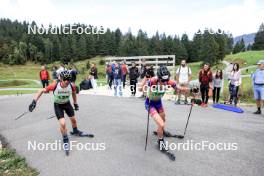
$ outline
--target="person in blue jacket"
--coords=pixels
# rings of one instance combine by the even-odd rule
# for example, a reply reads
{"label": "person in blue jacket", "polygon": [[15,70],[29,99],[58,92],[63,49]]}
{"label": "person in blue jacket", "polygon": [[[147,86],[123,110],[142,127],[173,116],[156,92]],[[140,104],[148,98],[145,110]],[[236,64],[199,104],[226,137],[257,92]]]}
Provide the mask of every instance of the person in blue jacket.
{"label": "person in blue jacket", "polygon": [[252,79],[254,95],[255,101],[256,99],[257,111],[253,113],[255,114],[261,114],[261,104],[264,104],[264,60],[260,60],[258,63],[259,67],[252,75]]}
{"label": "person in blue jacket", "polygon": [[114,95],[117,96],[117,91],[119,88],[119,96],[122,96],[122,87],[121,83],[122,73],[120,64],[116,63],[115,64],[113,73],[114,81],[114,91],[115,91]]}

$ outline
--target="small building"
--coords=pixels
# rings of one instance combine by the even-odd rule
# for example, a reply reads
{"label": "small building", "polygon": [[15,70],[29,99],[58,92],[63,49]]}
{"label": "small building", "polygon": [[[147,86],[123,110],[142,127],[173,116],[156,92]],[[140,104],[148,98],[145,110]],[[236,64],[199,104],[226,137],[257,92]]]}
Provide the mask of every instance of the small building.
{"label": "small building", "polygon": [[106,64],[113,62],[119,62],[117,63],[124,61],[130,68],[132,64],[132,62],[135,62],[139,67],[144,61],[146,64],[147,65],[154,65],[152,66],[156,69],[160,66],[165,65],[171,71],[172,75],[175,75],[175,55],[156,55],[152,56],[139,56],[121,57],[107,57],[106,60]]}

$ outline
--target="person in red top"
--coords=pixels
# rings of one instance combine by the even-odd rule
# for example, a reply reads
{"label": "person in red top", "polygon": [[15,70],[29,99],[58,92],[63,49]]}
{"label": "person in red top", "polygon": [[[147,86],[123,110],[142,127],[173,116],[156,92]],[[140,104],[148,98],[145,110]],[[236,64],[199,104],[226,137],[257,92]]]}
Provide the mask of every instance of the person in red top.
{"label": "person in red top", "polygon": [[202,98],[202,102],[201,106],[203,107],[207,107],[207,105],[209,97],[209,91],[210,87],[212,90],[212,82],[213,78],[212,73],[210,69],[210,66],[207,62],[205,65],[204,63],[203,70],[202,68],[199,72],[199,74],[200,90]]}
{"label": "person in red top", "polygon": [[44,88],[49,85],[50,76],[48,71],[47,71],[45,66],[44,65],[41,67],[41,71],[39,73],[40,78],[43,88]]}
{"label": "person in red top", "polygon": [[35,109],[37,102],[43,93],[50,92],[48,91],[53,91],[54,99],[54,107],[55,113],[60,125],[60,129],[63,139],[63,148],[65,151],[67,156],[69,154],[70,146],[68,136],[67,134],[66,121],[64,117],[64,110],[70,119],[72,126],[73,130],[70,134],[75,135],[82,137],[93,137],[93,134],[88,134],[79,130],[77,127],[77,121],[75,115],[74,110],[70,102],[70,96],[72,95],[75,111],[79,110],[79,107],[77,103],[76,91],[76,87],[75,84],[70,82],[71,78],[71,75],[69,71],[65,70],[60,73],[60,77],[58,82],[55,82],[45,88],[41,89],[36,95],[32,102],[29,106],[29,111],[31,112]]}
{"label": "person in red top", "polygon": [[123,60],[121,67],[122,75],[123,88],[125,89],[126,77],[127,73],[128,75],[128,70],[127,66]]}
{"label": "person in red top", "polygon": [[108,84],[110,89],[112,89],[112,85],[114,77],[113,76],[113,72],[112,67],[110,63],[108,63],[105,69],[105,70],[107,77],[107,84]]}

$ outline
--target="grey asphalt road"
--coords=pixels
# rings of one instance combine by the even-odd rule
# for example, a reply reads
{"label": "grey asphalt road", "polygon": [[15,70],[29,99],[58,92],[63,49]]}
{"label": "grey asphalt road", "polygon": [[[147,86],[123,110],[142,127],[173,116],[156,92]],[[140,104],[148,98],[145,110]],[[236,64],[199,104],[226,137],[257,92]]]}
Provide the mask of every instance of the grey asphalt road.
{"label": "grey asphalt road", "polygon": [[[1,113],[0,134],[6,138],[12,148],[16,149],[17,153],[25,157],[29,165],[37,169],[41,175],[54,176],[70,176],[74,175],[85,176],[89,175],[94,176],[131,176],[173,176],[178,175],[185,176],[227,175],[238,176],[259,176],[264,174],[264,115],[253,115],[254,108],[246,108],[244,114],[239,114],[209,107],[205,109],[198,107],[194,107],[185,139],[181,140],[172,138],[166,138],[174,147],[176,144],[189,142],[196,143],[200,143],[203,141],[207,141],[213,144],[220,143],[235,143],[237,150],[222,151],[218,150],[212,151],[207,148],[202,151],[193,150],[189,151],[181,149],[172,151],[176,156],[176,161],[172,162],[163,154],[156,149],[156,136],[149,135],[148,150],[144,152],[144,144],[145,140],[147,112],[145,111],[142,99],[132,98],[121,98],[87,95],[80,95],[79,98],[80,111],[76,112],[80,129],[96,134],[94,139],[86,138],[71,137],[70,139],[79,143],[92,145],[103,143],[105,144],[105,150],[101,151],[81,150],[73,149],[68,157],[60,150],[49,150],[45,151],[28,149],[28,142],[49,143],[62,139],[58,129],[58,124],[55,118],[47,120],[48,117],[54,114],[53,109],[52,96],[45,94],[39,102],[35,111],[16,121],[13,119],[26,110],[28,105],[31,101],[33,96],[25,96],[2,99],[0,103]],[[184,129],[188,113],[190,106],[176,105],[171,101],[167,101],[163,103],[167,114],[166,129],[173,133],[182,134]],[[154,131],[156,126],[151,118],[150,125],[150,132]],[[71,129],[68,118],[68,128]]]}

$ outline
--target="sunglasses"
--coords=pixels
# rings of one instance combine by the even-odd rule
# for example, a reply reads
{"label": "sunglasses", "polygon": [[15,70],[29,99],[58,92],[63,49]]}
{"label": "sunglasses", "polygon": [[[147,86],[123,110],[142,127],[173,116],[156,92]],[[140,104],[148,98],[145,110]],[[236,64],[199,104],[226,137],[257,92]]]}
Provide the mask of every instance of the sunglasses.
{"label": "sunglasses", "polygon": [[70,79],[68,78],[63,78],[63,81],[70,81]]}

